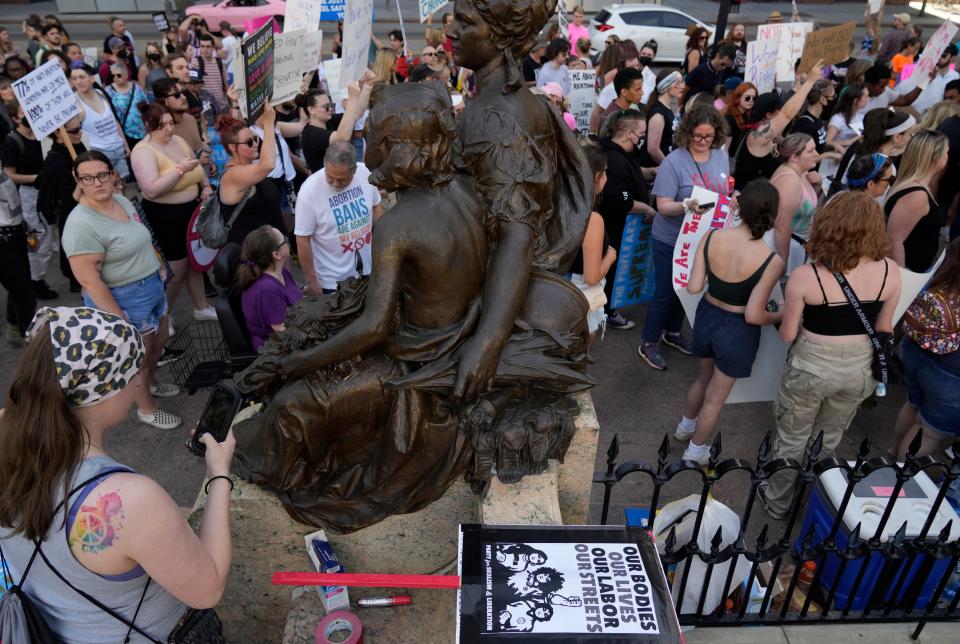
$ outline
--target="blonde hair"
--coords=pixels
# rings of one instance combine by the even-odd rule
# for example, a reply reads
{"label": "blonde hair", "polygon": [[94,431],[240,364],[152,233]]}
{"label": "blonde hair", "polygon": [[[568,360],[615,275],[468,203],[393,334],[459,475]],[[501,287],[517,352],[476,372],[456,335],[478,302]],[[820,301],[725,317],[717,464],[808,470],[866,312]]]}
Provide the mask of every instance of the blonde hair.
{"label": "blonde hair", "polygon": [[397,58],[395,53],[391,50],[387,48],[381,48],[377,53],[372,67],[375,77],[376,82],[388,84],[394,84],[396,81],[394,73]]}
{"label": "blonde hair", "polygon": [[919,129],[925,129],[936,130],[948,118],[955,116],[960,115],[960,104],[953,101],[947,101],[946,100],[937,103],[925,112],[919,125]]}
{"label": "blonde hair", "polygon": [[894,192],[899,186],[926,177],[942,155],[949,148],[949,139],[942,133],[931,130],[921,130],[916,133],[908,144],[902,156],[898,174],[892,189]]}

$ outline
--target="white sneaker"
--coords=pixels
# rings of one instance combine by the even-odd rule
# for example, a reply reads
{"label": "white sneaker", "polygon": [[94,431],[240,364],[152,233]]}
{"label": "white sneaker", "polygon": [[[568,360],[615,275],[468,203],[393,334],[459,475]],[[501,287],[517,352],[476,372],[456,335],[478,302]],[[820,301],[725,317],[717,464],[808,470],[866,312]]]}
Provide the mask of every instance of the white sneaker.
{"label": "white sneaker", "polygon": [[693,461],[703,466],[708,464],[710,457],[710,445],[705,445],[697,447],[690,443],[685,450],[682,456],[682,460],[688,460]]}
{"label": "white sneaker", "polygon": [[674,435],[675,439],[679,441],[684,442],[688,441],[692,437],[695,432],[695,427],[687,431],[681,422],[677,427]]}
{"label": "white sneaker", "polygon": [[137,411],[138,419],[143,423],[164,430],[170,430],[175,429],[182,424],[182,419],[178,416],[172,413],[157,408],[152,414],[143,414]]}
{"label": "white sneaker", "polygon": [[168,316],[168,337],[173,338],[176,334],[174,323],[172,316]]}
{"label": "white sneaker", "polygon": [[194,309],[193,316],[196,321],[217,321],[218,318],[214,306],[209,306],[203,309]]}

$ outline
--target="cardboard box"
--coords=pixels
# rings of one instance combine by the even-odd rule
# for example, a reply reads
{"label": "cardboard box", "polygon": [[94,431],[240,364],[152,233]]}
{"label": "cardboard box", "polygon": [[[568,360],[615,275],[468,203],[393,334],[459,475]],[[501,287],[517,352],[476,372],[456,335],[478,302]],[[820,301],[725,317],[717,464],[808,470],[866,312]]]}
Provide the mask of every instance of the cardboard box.
{"label": "cardboard box", "polygon": [[[338,560],[323,530],[321,529],[307,535],[304,538],[309,558],[315,571],[319,573],[345,573],[345,568]],[[318,586],[317,590],[327,613],[339,610],[350,610],[348,591],[346,586]]]}

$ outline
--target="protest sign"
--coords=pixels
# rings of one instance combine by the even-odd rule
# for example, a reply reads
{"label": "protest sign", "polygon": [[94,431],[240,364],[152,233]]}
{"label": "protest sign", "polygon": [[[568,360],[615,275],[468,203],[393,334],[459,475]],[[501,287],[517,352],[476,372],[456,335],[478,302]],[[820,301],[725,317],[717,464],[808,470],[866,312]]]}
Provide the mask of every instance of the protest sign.
{"label": "protest sign", "polygon": [[345,88],[340,85],[340,76],[342,67],[341,60],[326,60],[322,64],[323,71],[327,82],[328,90],[331,100],[337,107],[337,113],[342,112],[343,101],[347,96],[347,92]]}
{"label": "protest sign", "polygon": [[[234,73],[233,78],[233,84],[238,94],[237,100],[241,114],[245,119],[247,115],[246,92],[246,81],[244,74]],[[244,69],[244,63],[243,48],[242,47],[234,47],[231,51],[231,68],[234,70],[240,70]]]}
{"label": "protest sign", "polygon": [[12,83],[12,88],[18,101],[36,138],[42,140],[73,117],[80,115],[81,108],[57,60],[53,59]]}
{"label": "protest sign", "polygon": [[284,33],[287,33],[302,30],[307,33],[318,31],[322,7],[321,0],[287,0],[285,9],[284,26]]}
{"label": "protest sign", "polygon": [[800,73],[806,73],[819,61],[824,65],[830,65],[844,61],[849,57],[850,49],[850,44],[856,24],[855,22],[849,22],[838,26],[814,31],[808,34],[804,42],[801,61],[797,70]]}
{"label": "protest sign", "polygon": [[166,14],[161,12],[162,13],[153,13],[152,17],[156,27],[160,32],[165,32],[170,29],[170,26],[167,19]]}
{"label": "protest sign", "polygon": [[292,32],[285,32],[274,37],[274,62],[272,100],[278,104],[293,99],[299,92],[303,73],[305,34],[303,30]]}
{"label": "protest sign", "polygon": [[776,82],[791,82],[795,79],[794,66],[797,60],[801,57],[806,35],[813,30],[813,22],[794,22],[790,23],[774,23],[759,26],[757,40],[772,39],[779,41],[776,66]]}
{"label": "protest sign", "polygon": [[263,16],[243,21],[244,33],[248,34],[252,34],[259,30],[263,26],[268,23],[272,24],[274,34],[275,33],[280,33],[280,28],[272,16]]}
{"label": "protest sign", "polygon": [[262,112],[264,104],[271,96],[273,89],[274,65],[274,44],[273,21],[271,20],[242,42],[245,94],[248,118],[251,122],[256,120]]}
{"label": "protest sign", "polygon": [[595,82],[596,72],[592,70],[569,70],[569,78],[571,91],[567,97],[570,105],[570,112],[574,117],[579,131],[588,133],[590,116],[596,100]]}
{"label": "protest sign", "polygon": [[373,0],[347,0],[345,12],[342,45],[342,67],[339,80],[340,87],[344,87],[351,82],[361,80],[367,68],[368,57],[372,31]]}
{"label": "protest sign", "polygon": [[305,34],[303,53],[303,72],[307,73],[316,69],[319,64],[322,46],[322,31],[316,31],[311,33],[309,32]]}
{"label": "protest sign", "polygon": [[923,273],[917,273],[904,268],[900,266],[901,282],[901,293],[893,317],[893,324],[896,326],[914,300],[926,286],[929,281],[945,259],[946,251],[943,251],[930,269]]}
{"label": "protest sign", "polygon": [[772,91],[775,86],[777,51],[779,47],[779,40],[775,38],[766,38],[748,42],[746,56],[745,82],[753,83],[757,88],[758,92],[762,93]]}
{"label": "protest sign", "polygon": [[324,22],[335,22],[344,18],[346,0],[320,0],[321,11],[320,12],[320,20]]}
{"label": "protest sign", "polygon": [[447,3],[450,0],[419,0],[419,6],[420,22],[423,23],[438,9]]}
{"label": "protest sign", "polygon": [[931,37],[911,73],[908,77],[902,77],[901,82],[897,89],[899,93],[904,94],[918,87],[925,89],[929,83],[931,71],[936,68],[938,61],[944,50],[956,34],[958,29],[957,25],[949,21],[945,21]]}
{"label": "protest sign", "polygon": [[701,204],[715,203],[713,209],[705,213],[695,212],[686,212],[674,250],[673,261],[673,281],[675,289],[685,289],[690,276],[694,257],[701,239],[709,230],[730,227],[734,218],[730,212],[731,198],[708,190],[696,185],[690,195]]}
{"label": "protest sign", "polygon": [[636,304],[648,302],[652,299],[654,288],[654,270],[652,248],[652,225],[647,222],[644,215],[628,214],[618,254],[610,307],[616,309]]}
{"label": "protest sign", "polygon": [[579,642],[676,642],[683,641],[667,582],[653,539],[647,530],[629,530],[622,526],[496,526],[460,525],[458,568],[462,586],[458,592],[457,643],[462,644],[513,641],[536,643]]}

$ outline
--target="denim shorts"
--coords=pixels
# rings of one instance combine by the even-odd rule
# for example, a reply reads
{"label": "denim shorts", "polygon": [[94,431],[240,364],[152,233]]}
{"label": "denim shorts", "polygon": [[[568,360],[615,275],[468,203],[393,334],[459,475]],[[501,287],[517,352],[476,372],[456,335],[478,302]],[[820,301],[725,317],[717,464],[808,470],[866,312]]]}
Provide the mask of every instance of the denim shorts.
{"label": "denim shorts", "polygon": [[[143,334],[153,333],[158,330],[161,319],[167,312],[167,302],[162,281],[158,272],[135,282],[110,289],[112,295],[128,321]],[[84,291],[83,299],[86,306],[97,307]]]}
{"label": "denim shorts", "polygon": [[922,425],[939,434],[955,437],[960,436],[960,375],[951,370],[945,369],[938,365],[935,357],[921,349],[911,340],[904,338],[901,342],[900,348],[906,374],[907,397],[910,404],[918,409]]}
{"label": "denim shorts", "polygon": [[709,302],[704,295],[697,308],[693,332],[693,355],[699,358],[708,358],[713,359],[717,368],[724,374],[732,378],[746,378],[750,377],[760,341],[761,327],[747,323],[743,314],[727,311]]}

